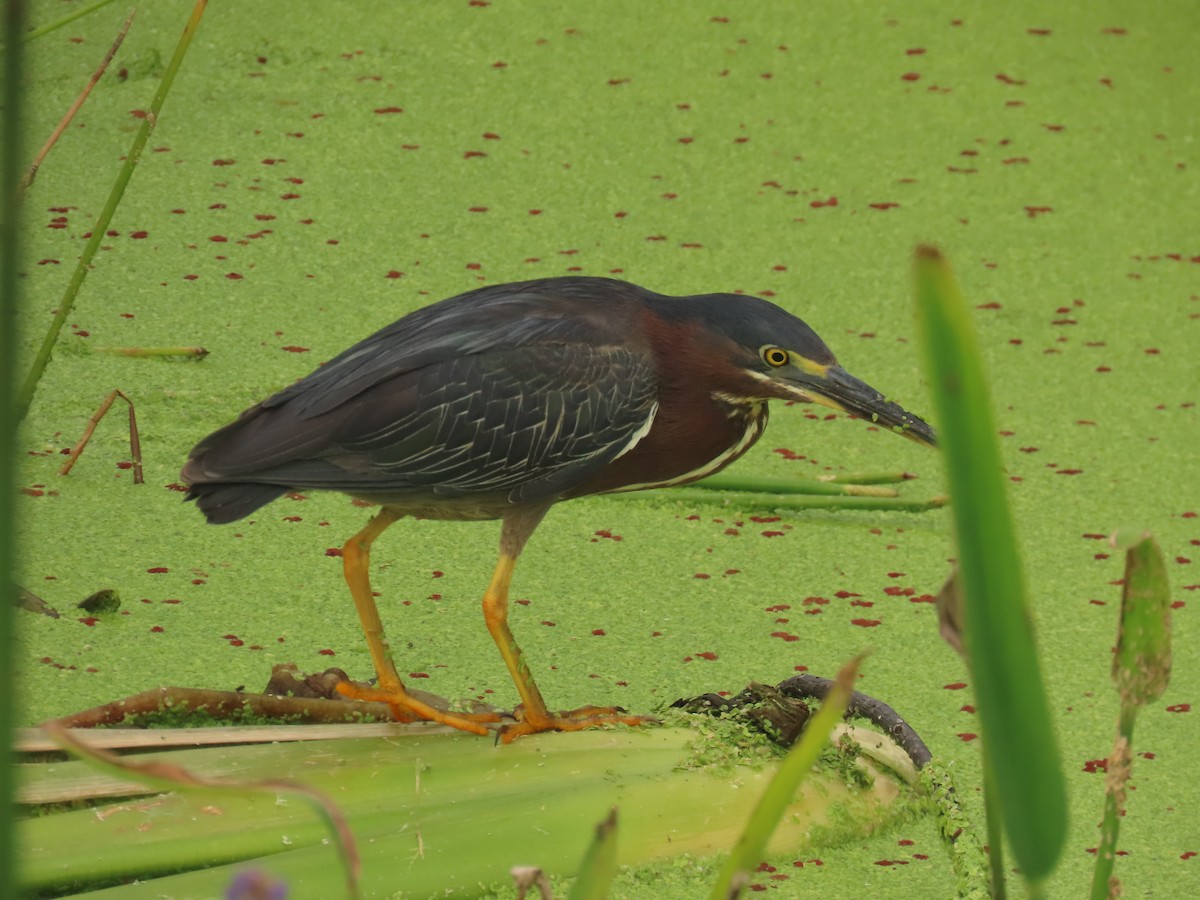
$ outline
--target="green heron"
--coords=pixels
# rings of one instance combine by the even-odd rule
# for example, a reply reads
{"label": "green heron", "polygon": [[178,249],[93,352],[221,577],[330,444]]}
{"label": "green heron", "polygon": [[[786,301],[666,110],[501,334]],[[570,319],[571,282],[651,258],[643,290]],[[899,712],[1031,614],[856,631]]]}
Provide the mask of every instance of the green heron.
{"label": "green heron", "polygon": [[195,446],[181,474],[209,523],[235,522],[291,490],[333,490],[382,507],[343,548],[344,573],[361,621],[377,677],[375,689],[342,683],[338,689],[352,698],[385,701],[400,721],[430,720],[482,735],[498,716],[437,710],[406,691],[392,660],[369,580],[369,548],[384,530],[404,515],[443,520],[502,520],[499,559],[483,598],[484,619],[521,697],[515,720],[501,729],[505,742],[522,734],[644,721],[615,708],[588,707],[564,713],[549,712],[508,623],[509,586],[517,558],[543,516],[556,502],[596,494],[680,485],[714,474],[744,454],[765,430],[768,400],[814,402],[874,421],[924,444],[934,444],[933,429],[839,366],[831,350],[806,323],[766,300],[741,294],[668,297],[622,281],[590,277],[562,277],[483,287],[413,312],[341,353],[313,373],[261,402]]}

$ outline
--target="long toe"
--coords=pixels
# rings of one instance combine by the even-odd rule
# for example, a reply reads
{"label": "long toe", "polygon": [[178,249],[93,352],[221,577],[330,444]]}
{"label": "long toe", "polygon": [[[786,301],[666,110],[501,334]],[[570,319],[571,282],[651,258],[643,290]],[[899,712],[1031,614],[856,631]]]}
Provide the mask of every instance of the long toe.
{"label": "long toe", "polygon": [[459,713],[441,710],[417,698],[403,689],[388,689],[364,686],[350,682],[340,682],[337,686],[338,692],[349,699],[368,702],[382,702],[389,706],[396,721],[406,723],[424,721],[433,722],[471,733],[485,735],[489,733],[488,725],[503,722],[503,717],[495,712]]}

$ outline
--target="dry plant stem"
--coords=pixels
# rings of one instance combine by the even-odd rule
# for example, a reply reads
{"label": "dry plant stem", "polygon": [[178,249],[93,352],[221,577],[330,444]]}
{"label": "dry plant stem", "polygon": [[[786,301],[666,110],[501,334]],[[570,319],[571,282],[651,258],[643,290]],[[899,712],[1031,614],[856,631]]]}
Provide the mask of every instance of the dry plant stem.
{"label": "dry plant stem", "polygon": [[35,178],[41,164],[87,98],[111,62],[123,41],[136,13],[135,8],[129,14],[110,48],[90,79],[38,153],[29,169],[21,181],[22,190],[28,188]]}
{"label": "dry plant stem", "polygon": [[103,209],[80,256],[78,263],[45,337],[16,400],[17,421],[23,421],[30,407],[38,383],[47,365],[62,328],[70,314],[81,287],[149,138],[207,4],[207,0],[196,0],[192,13],[132,144]]}
{"label": "dry plant stem", "polygon": [[130,399],[119,390],[115,389],[107,395],[96,411],[89,419],[82,436],[70,453],[60,470],[59,474],[63,476],[68,475],[91,438],[98,424],[111,407],[118,396],[128,404],[129,412],[130,446],[134,475],[134,484],[144,484],[140,440],[136,420],[134,405]]}

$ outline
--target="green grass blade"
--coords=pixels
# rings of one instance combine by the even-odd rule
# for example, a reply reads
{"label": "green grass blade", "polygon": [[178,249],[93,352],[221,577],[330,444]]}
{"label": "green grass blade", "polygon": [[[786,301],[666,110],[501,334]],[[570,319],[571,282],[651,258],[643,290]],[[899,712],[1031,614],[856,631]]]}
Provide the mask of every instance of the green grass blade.
{"label": "green grass blade", "polygon": [[30,407],[39,381],[48,363],[62,328],[70,316],[76,299],[114,215],[141,157],[142,152],[156,124],[159,115],[206,7],[207,0],[197,0],[194,7],[147,112],[136,134],[103,208],[82,251],[78,262],[17,399],[16,405],[18,421],[23,420]]}
{"label": "green grass blade", "polygon": [[1033,885],[1043,880],[1053,869],[1062,851],[1066,829],[1066,796],[1056,740],[1040,671],[1005,487],[991,404],[980,361],[980,353],[966,307],[949,267],[935,249],[921,248],[916,263],[918,325],[934,401],[952,501],[965,605],[966,642],[983,738],[988,744],[1005,827],[1016,863]]}
{"label": "green grass blade", "polygon": [[617,809],[613,808],[605,819],[596,826],[595,836],[585,856],[574,884],[566,900],[605,900],[609,895],[609,890],[617,872]]}
{"label": "green grass blade", "polygon": [[896,489],[872,485],[801,478],[788,478],[720,473],[694,483],[691,487],[711,490],[771,493],[776,494],[872,496],[877,497],[896,497]]}
{"label": "green grass blade", "polygon": [[947,504],[945,497],[935,497],[925,500],[911,500],[907,498],[866,496],[783,494],[707,490],[694,487],[673,488],[608,494],[603,496],[611,498],[639,499],[695,505],[717,505],[742,509],[780,509],[795,510],[824,509],[885,510],[919,512],[939,508]]}
{"label": "green grass blade", "polygon": [[[78,9],[52,22],[29,31],[22,36],[22,42],[28,42],[48,34],[113,2],[113,0],[97,0],[93,4]],[[5,43],[7,47],[11,47],[15,44],[11,39],[6,39]]]}
{"label": "green grass blade", "polygon": [[746,826],[724,866],[710,895],[710,900],[726,900],[737,895],[748,878],[764,857],[768,843],[801,784],[812,770],[833,729],[841,720],[851,695],[861,656],[843,666],[818,712],[808,720],[800,740],[790,751],[760,798]]}
{"label": "green grass blade", "polygon": [[11,585],[15,584],[16,532],[16,432],[19,423],[11,387],[15,384],[18,337],[18,304],[20,285],[21,248],[19,175],[23,163],[22,118],[23,114],[22,69],[25,52],[20,40],[24,22],[24,3],[5,3],[0,35],[4,48],[0,61],[0,284],[0,498],[5,510],[0,516],[0,585],[7,595],[0,603],[0,680],[8,694],[0,703],[0,897],[18,897],[13,849],[15,820],[13,803],[14,773],[11,736],[16,719],[15,697],[17,651],[15,638],[16,608],[11,599]]}

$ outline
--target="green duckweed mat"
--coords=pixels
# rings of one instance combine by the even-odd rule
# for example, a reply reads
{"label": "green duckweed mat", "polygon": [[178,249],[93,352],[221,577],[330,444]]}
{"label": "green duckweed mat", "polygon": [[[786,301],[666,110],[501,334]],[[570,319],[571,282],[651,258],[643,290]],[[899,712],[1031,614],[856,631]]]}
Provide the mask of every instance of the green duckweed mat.
{"label": "green duckweed mat", "polygon": [[[1118,874],[1132,897],[1199,895],[1196,611],[1200,598],[1200,199],[1198,9],[1193,2],[795,4],[581,2],[292,3],[211,4],[38,393],[21,438],[22,583],[63,615],[21,614],[19,715],[29,724],[160,685],[261,689],[274,662],[371,672],[334,549],[368,516],[340,495],[279,501],[235,526],[209,528],[179,494],[178,468],[197,439],[371,331],[424,304],[487,283],[572,273],[622,277],[668,294],[737,290],[768,297],[806,319],[852,371],[917,413],[929,410],[912,325],[911,251],[919,241],[936,242],[950,258],[976,311],[1070,792],[1072,832],[1050,895],[1077,898],[1088,883],[1117,706],[1109,678],[1122,560],[1103,538],[1122,525],[1153,529],[1171,563],[1176,655],[1171,689],[1141,716]],[[808,672],[830,675],[858,649],[873,647],[858,687],[901,710],[953,773],[980,827],[977,727],[964,665],[939,638],[932,602],[954,554],[945,513],[783,512],[764,507],[594,497],[555,508],[521,557],[513,624],[551,705],[615,704],[643,712],[680,697]],[[192,5],[178,0],[143,5],[112,67],[46,161],[27,195],[24,343],[32,357]],[[516,700],[477,608],[495,557],[496,525],[401,522],[376,545],[375,578],[402,672],[445,696]],[[774,860],[759,885],[778,896],[950,896],[954,878],[932,822],[917,822],[810,858]],[[840,415],[781,407],[740,471],[784,477],[896,468],[919,474],[904,493],[931,496],[944,488],[936,455]],[[127,11],[114,5],[29,44],[30,144],[48,134],[108,47]],[[56,470],[105,393],[117,387],[137,403],[147,484],[134,486],[122,411],[107,418],[70,477]],[[691,862],[624,877],[621,897],[696,897],[716,868]],[[203,361],[131,359],[93,352],[97,347],[205,346]],[[121,593],[121,612],[90,618],[74,604],[104,587]],[[37,25],[78,4],[34,2]]]}

